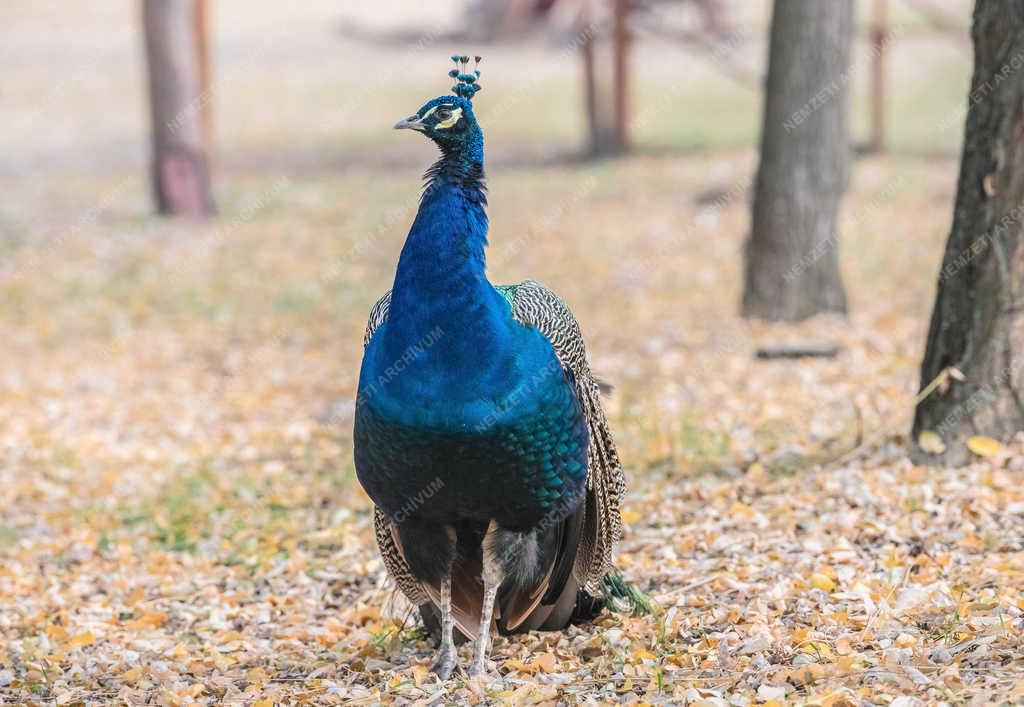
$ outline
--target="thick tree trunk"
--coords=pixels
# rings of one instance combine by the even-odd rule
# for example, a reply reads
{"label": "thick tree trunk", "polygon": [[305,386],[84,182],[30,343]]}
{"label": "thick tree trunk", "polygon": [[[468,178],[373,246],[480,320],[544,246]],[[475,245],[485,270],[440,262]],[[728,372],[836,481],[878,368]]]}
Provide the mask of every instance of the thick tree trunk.
{"label": "thick tree trunk", "polygon": [[198,16],[198,0],[142,0],[152,128],[152,169],[153,187],[158,209],[162,213],[200,219],[210,216],[214,211],[204,139],[201,53],[205,44],[196,36],[196,28],[203,24]]}
{"label": "thick tree trunk", "polygon": [[960,174],[952,227],[945,252],[922,368],[922,390],[938,377],[942,383],[918,405],[913,428],[915,442],[924,429],[938,433],[947,447],[939,461],[955,466],[970,459],[965,440],[976,433],[1005,440],[1024,428],[1024,393],[1019,386],[1024,370],[1024,311],[1021,307],[1024,279],[1024,248],[1020,248],[1024,196],[1024,0],[976,0],[972,32],[975,50],[975,65],[968,105]]}
{"label": "thick tree trunk", "polygon": [[751,233],[745,248],[745,283],[741,314],[771,320],[798,321],[822,312],[846,312],[846,299],[838,265],[836,218],[840,199],[845,189],[849,152],[847,94],[847,79],[853,23],[852,0],[776,0],[773,11],[761,146],[761,159],[756,182]]}

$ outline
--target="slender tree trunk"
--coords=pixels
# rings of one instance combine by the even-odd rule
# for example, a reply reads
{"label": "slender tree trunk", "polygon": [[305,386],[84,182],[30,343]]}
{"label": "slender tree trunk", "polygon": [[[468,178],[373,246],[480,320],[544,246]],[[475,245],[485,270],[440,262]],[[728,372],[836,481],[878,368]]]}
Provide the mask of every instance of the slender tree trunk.
{"label": "slender tree trunk", "polygon": [[613,15],[613,34],[612,38],[613,66],[614,134],[614,150],[619,153],[628,152],[630,139],[628,118],[630,107],[629,74],[629,45],[630,41],[628,16],[629,12],[629,0],[614,0]]}
{"label": "slender tree trunk", "polygon": [[201,53],[205,45],[196,35],[196,29],[203,24],[197,13],[199,0],[142,0],[152,128],[152,172],[154,193],[159,213],[202,219],[212,215],[214,209],[204,140]]}
{"label": "slender tree trunk", "polygon": [[846,73],[848,69],[852,31],[852,0],[775,0],[773,11],[761,146],[761,159],[756,181],[751,233],[745,248],[745,283],[741,314],[771,320],[798,321],[822,312],[846,312],[846,299],[838,264],[836,218],[840,199],[845,189],[849,153]]}
{"label": "slender tree trunk", "polygon": [[936,432],[946,445],[938,460],[954,466],[970,459],[965,440],[975,434],[1006,440],[1024,428],[1024,391],[1019,387],[1024,373],[1024,310],[1020,304],[1024,291],[1024,248],[1020,248],[1024,201],[1024,0],[976,0],[972,30],[975,62],[968,107],[960,173],[951,232],[947,243],[922,368],[922,390],[938,377],[940,385],[918,405],[913,426],[915,441],[924,430]]}
{"label": "slender tree trunk", "polygon": [[628,52],[629,40],[627,24],[628,0],[614,0],[610,3],[599,4],[592,0],[582,0],[579,21],[582,28],[592,25],[603,27],[611,25],[610,41],[602,41],[602,35],[610,34],[603,29],[598,35],[590,37],[580,48],[583,72],[585,109],[588,131],[588,152],[590,157],[601,157],[625,153],[628,147]]}
{"label": "slender tree trunk", "polygon": [[870,32],[873,57],[871,67],[869,106],[869,134],[867,148],[868,152],[879,152],[883,150],[885,141],[885,109],[886,105],[885,72],[886,39],[889,29],[888,0],[874,0],[872,7],[872,15]]}
{"label": "slender tree trunk", "polygon": [[[602,121],[599,114],[597,76],[595,49],[595,38],[590,38],[582,46],[580,50],[583,74],[583,92],[589,140],[588,150],[592,154],[598,154],[602,147]],[[589,26],[593,21],[593,16],[590,0],[583,0],[580,18],[581,31]]]}
{"label": "slender tree trunk", "polygon": [[[195,27],[194,31],[197,44],[197,59],[199,78],[199,87],[200,95],[207,95],[212,86],[212,78],[209,41],[210,37],[210,0],[195,0],[196,4],[194,15]],[[212,161],[214,141],[213,104],[208,102],[203,105],[201,113],[202,118],[202,137],[208,164]]]}

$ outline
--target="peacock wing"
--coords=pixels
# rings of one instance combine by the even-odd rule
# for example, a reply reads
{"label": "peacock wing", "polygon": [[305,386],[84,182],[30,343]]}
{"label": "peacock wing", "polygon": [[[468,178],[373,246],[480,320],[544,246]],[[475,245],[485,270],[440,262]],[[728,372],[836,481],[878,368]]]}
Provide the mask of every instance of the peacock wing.
{"label": "peacock wing", "polygon": [[584,522],[574,566],[573,573],[581,588],[593,595],[600,595],[603,577],[613,568],[613,550],[621,535],[621,519],[620,510],[625,491],[625,477],[601,402],[598,382],[589,368],[581,330],[569,307],[551,290],[531,279],[517,285],[497,288],[509,302],[515,320],[527,326],[535,327],[550,341],[559,360],[572,374],[588,425],[589,436],[587,489]]}

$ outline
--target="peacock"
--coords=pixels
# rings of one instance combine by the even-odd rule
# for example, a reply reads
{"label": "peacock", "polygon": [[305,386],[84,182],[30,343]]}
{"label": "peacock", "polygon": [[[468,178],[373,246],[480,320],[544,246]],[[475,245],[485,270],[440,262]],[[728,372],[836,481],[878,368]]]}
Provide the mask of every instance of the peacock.
{"label": "peacock", "polygon": [[493,286],[484,271],[488,228],[483,133],[474,115],[472,98],[480,88],[479,56],[473,71],[468,70],[469,57],[455,55],[453,94],[435,98],[393,127],[422,133],[438,145],[442,157],[425,173],[426,186],[399,259],[392,289],[373,306],[366,329],[354,419],[354,454],[357,477],[375,506],[375,535],[387,570],[441,642],[433,671],[444,681],[457,667],[455,631],[474,642],[470,676],[484,673],[490,634],[561,629],[593,618],[621,598],[643,607],[642,596],[613,567],[613,551],[621,532],[620,506],[625,490],[624,475],[599,397],[599,385],[588,365],[580,329],[568,306],[549,289],[529,279],[517,285]]}

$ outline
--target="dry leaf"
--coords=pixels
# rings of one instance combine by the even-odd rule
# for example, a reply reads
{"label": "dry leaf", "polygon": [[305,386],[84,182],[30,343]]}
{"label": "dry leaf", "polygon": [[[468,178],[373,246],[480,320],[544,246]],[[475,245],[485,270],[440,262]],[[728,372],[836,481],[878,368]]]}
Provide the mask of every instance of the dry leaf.
{"label": "dry leaf", "polygon": [[967,446],[970,451],[979,456],[984,457],[991,457],[1005,449],[1002,443],[994,439],[983,436],[973,436],[967,439]]}
{"label": "dry leaf", "polygon": [[941,454],[946,451],[946,445],[938,434],[931,430],[922,430],[919,435],[918,440],[918,445],[921,450],[928,454],[936,455]]}
{"label": "dry leaf", "polygon": [[814,588],[819,589],[828,593],[832,592],[835,588],[835,583],[828,575],[821,573],[813,573],[810,578],[810,586]]}
{"label": "dry leaf", "polygon": [[70,640],[68,645],[73,648],[76,647],[82,647],[92,645],[96,640],[94,636],[91,632],[86,632],[76,636]]}
{"label": "dry leaf", "polygon": [[550,673],[556,672],[558,668],[558,662],[555,656],[550,653],[543,653],[536,656],[533,661],[543,672]]}

